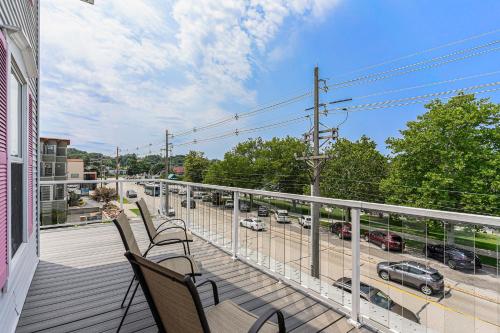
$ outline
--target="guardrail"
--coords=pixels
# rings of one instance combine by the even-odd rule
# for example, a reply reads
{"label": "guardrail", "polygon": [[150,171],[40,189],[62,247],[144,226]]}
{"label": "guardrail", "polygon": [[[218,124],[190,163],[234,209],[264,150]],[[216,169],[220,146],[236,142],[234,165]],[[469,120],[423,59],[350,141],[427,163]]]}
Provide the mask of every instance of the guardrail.
{"label": "guardrail", "polygon": [[[221,248],[235,259],[244,261],[294,286],[348,314],[355,325],[364,324],[379,330],[422,332],[436,331],[497,332],[500,327],[500,280],[499,276],[500,218],[496,217],[382,204],[204,184],[155,179],[110,180],[82,181],[74,180],[41,182],[41,185],[66,184],[118,184],[120,209],[133,210],[133,205],[125,203],[136,199],[126,197],[127,190],[134,190],[139,197],[144,197],[153,212],[163,216],[174,215],[185,220],[187,225],[194,233]],[[275,216],[278,212],[271,203],[277,200],[320,204],[328,213],[308,229],[308,222],[301,223],[301,215],[289,215],[289,223],[279,223]],[[319,242],[312,244],[310,232],[316,227],[319,233]],[[312,276],[314,262],[319,262],[318,275]],[[319,258],[311,258],[314,245],[318,250]],[[153,183],[141,187],[137,183]]]}

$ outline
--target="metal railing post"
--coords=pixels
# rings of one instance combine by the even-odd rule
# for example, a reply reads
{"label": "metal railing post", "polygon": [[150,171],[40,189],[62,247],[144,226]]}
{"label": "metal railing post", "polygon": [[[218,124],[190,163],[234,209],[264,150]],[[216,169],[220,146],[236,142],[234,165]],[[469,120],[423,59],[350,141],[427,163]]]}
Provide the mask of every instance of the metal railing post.
{"label": "metal railing post", "polygon": [[349,320],[352,324],[356,326],[360,326],[360,320],[359,322],[360,314],[360,208],[351,208],[352,237],[351,241],[352,261],[351,291],[351,316]]}
{"label": "metal railing post", "polygon": [[163,183],[160,179],[159,186],[160,184],[160,189],[159,206],[159,213],[160,215],[164,215],[163,198]]}
{"label": "metal railing post", "polygon": [[118,184],[119,188],[120,204],[120,209],[123,210],[123,183],[121,182],[119,183]]}
{"label": "metal railing post", "polygon": [[187,185],[187,191],[186,189],[187,199],[187,203],[186,207],[187,211],[186,221],[186,225],[188,229],[191,229],[191,220],[190,216],[191,198],[191,186]]}
{"label": "metal railing post", "polygon": [[233,257],[232,255],[233,260],[237,259],[238,255],[239,241],[238,239],[239,233],[239,192],[233,192],[233,205],[234,205],[233,209],[232,230],[232,251]]}

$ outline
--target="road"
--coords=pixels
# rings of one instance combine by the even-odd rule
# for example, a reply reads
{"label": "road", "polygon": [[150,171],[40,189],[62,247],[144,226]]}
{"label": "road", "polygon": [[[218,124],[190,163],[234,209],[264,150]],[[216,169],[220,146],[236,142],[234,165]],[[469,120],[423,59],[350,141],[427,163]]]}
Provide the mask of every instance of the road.
{"label": "road", "polygon": [[[494,270],[480,270],[474,273],[452,270],[440,263],[423,257],[421,249],[406,248],[405,253],[386,252],[374,245],[362,241],[361,246],[361,269],[362,281],[380,289],[398,303],[419,315],[422,324],[437,332],[500,332],[500,279]],[[344,276],[350,276],[352,267],[351,258],[350,241],[339,239],[325,228],[321,229],[321,273],[320,282],[308,277],[310,235],[308,229],[304,229],[295,220],[290,224],[278,224],[272,215],[261,219],[269,226],[266,231],[258,232],[245,228],[239,230],[240,254],[266,267],[274,270],[299,283],[307,285],[340,303],[345,302],[345,295],[330,287],[335,280]],[[428,264],[437,269],[445,276],[446,288],[442,295],[426,296],[415,289],[393,282],[387,282],[378,277],[375,265],[381,261],[399,261],[402,260],[415,260]],[[226,210],[196,199],[196,208],[189,211],[192,228],[219,244],[229,246],[231,241],[232,210]],[[124,183],[124,190],[133,189],[145,200],[152,211],[156,212],[160,205],[160,198],[144,195],[143,187],[130,183]],[[170,205],[175,209],[177,216],[186,219],[188,211],[180,206],[180,201],[186,198],[175,194],[169,194]],[[365,311],[391,327],[398,324],[387,322],[387,316],[379,316],[382,309],[371,305]],[[239,217],[256,216],[256,212],[241,213]]]}

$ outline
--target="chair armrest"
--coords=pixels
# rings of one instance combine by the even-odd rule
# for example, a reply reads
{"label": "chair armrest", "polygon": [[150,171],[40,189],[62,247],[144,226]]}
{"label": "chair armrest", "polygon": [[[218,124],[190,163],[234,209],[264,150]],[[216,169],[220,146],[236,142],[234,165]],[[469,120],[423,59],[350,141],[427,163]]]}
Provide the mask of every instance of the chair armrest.
{"label": "chair armrest", "polygon": [[173,256],[170,256],[162,259],[156,262],[159,263],[172,259],[176,259],[183,258],[187,260],[190,264],[192,277],[193,276],[197,273],[194,272],[194,268],[193,263],[190,257],[189,257],[185,255],[177,255]]}
{"label": "chair armrest", "polygon": [[216,283],[212,280],[208,279],[196,285],[197,288],[201,286],[207,284],[205,283],[210,283],[212,287],[213,295],[214,299],[214,303],[216,306],[219,302],[219,300],[218,289]]}
{"label": "chair armrest", "polygon": [[159,231],[158,230],[156,234],[153,238],[153,240],[159,235],[163,232],[172,229],[180,229],[184,231],[186,240],[187,240],[187,233],[185,229],[183,227],[179,226],[174,226],[170,227],[167,227]]}
{"label": "chair armrest", "polygon": [[284,317],[281,311],[277,309],[271,308],[261,315],[248,331],[248,333],[257,333],[268,320],[275,314],[276,314],[278,319],[279,333],[285,333],[286,331],[284,319]]}
{"label": "chair armrest", "polygon": [[160,224],[156,229],[157,230],[166,223],[169,222],[177,221],[181,221],[183,223],[184,227],[184,229],[187,229],[186,224],[184,220],[179,218],[175,218],[171,219],[168,219]]}

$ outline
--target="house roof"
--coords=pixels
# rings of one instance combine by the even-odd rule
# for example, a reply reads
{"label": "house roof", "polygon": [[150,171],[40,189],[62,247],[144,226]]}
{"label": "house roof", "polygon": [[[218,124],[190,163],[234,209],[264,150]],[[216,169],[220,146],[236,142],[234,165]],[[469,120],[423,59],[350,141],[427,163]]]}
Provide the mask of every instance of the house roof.
{"label": "house roof", "polygon": [[70,140],[68,139],[54,138],[44,137],[40,137],[40,141],[44,142],[49,141],[65,142],[69,145],[70,144]]}

